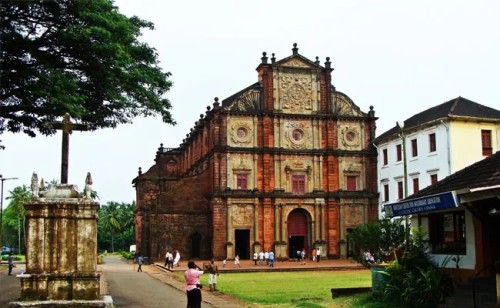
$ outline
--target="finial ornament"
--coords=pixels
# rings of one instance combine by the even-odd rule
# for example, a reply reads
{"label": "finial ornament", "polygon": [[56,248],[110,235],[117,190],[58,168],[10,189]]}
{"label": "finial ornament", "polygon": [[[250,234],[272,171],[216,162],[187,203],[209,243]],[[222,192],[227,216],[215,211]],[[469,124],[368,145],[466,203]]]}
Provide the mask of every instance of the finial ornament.
{"label": "finial ornament", "polygon": [[33,199],[38,199],[39,197],[39,190],[38,177],[36,172],[33,172],[31,180],[31,187],[32,195]]}
{"label": "finial ornament", "polygon": [[89,173],[88,171],[85,181],[85,185],[84,188],[85,198],[87,199],[91,199],[92,187],[93,182],[90,171]]}
{"label": "finial ornament", "polygon": [[298,53],[297,43],[294,43],[293,45],[293,49],[292,50],[294,55],[297,55]]}
{"label": "finial ornament", "polygon": [[263,64],[267,64],[268,56],[267,58],[267,53],[265,51],[261,54],[264,56],[261,57],[262,63]]}

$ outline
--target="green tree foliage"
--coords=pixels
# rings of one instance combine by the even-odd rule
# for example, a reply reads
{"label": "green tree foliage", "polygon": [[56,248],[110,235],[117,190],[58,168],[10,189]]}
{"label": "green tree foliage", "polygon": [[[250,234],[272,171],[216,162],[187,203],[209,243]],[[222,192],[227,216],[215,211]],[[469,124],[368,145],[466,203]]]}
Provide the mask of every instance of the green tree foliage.
{"label": "green tree foliage", "polygon": [[146,44],[138,41],[142,28],[153,29],[153,24],[135,16],[130,18],[121,14],[111,0],[77,0],[21,1],[0,1],[1,35],[1,47],[0,67],[1,71],[0,104],[2,108],[0,114],[0,131],[23,132],[33,137],[38,132],[47,136],[56,132],[50,123],[68,113],[80,123],[89,125],[91,129],[113,127],[121,123],[130,123],[134,117],[160,115],[165,123],[175,124],[170,112],[171,104],[163,95],[171,88],[170,73],[162,71],[158,64],[158,56],[155,50]]}
{"label": "green tree foliage", "polygon": [[358,261],[366,266],[369,266],[369,261],[363,258],[363,252],[370,252],[374,257],[375,261],[386,261],[390,259],[395,250],[404,247],[405,243],[405,228],[400,219],[382,219],[377,221],[367,223],[361,225],[356,228],[348,235],[348,239],[354,243],[354,245],[360,249],[362,253],[357,257]]}
{"label": "green tree foliage", "polygon": [[[426,235],[422,230],[414,229],[410,237],[410,241],[401,257],[398,258],[386,269],[385,274],[387,278],[385,283],[383,301],[389,305],[395,307],[437,307],[443,300],[445,296],[450,294],[453,288],[451,280],[432,259],[429,253],[428,245],[425,239]],[[445,262],[441,267],[446,266]]]}
{"label": "green tree foliage", "polygon": [[101,250],[108,249],[113,252],[115,251],[115,239],[122,243],[121,244],[120,250],[126,250],[130,244],[134,243],[135,209],[135,201],[130,204],[113,202],[108,202],[106,205],[102,206],[98,213],[99,217],[98,228],[98,245]]}
{"label": "green tree foliage", "polygon": [[24,228],[25,220],[25,211],[24,204],[30,200],[31,200],[31,193],[26,185],[24,185],[15,187],[12,191],[8,191],[10,195],[5,199],[9,200],[9,203],[4,213],[3,218],[3,227],[6,232],[1,235],[8,239],[12,240],[15,236],[14,230],[17,231],[17,246],[20,252],[25,246]]}

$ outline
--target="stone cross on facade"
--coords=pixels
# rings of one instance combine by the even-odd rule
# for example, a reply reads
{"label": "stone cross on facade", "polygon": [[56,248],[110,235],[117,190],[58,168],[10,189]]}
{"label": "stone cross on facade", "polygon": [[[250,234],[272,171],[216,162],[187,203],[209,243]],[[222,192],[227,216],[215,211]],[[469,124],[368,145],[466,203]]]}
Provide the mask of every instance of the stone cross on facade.
{"label": "stone cross on facade", "polygon": [[52,128],[62,130],[62,137],[61,172],[61,184],[68,184],[68,175],[69,153],[69,136],[74,130],[79,131],[84,131],[88,130],[88,125],[72,123],[70,115],[66,113],[63,118],[63,122],[56,122],[52,123]]}

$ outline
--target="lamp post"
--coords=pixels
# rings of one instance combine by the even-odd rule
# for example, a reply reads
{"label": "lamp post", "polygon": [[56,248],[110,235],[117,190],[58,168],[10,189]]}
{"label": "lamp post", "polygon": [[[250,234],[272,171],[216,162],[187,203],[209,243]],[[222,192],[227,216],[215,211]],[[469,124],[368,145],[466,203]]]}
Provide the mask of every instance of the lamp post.
{"label": "lamp post", "polygon": [[406,140],[406,136],[404,130],[404,123],[405,122],[401,123],[397,120],[396,124],[398,128],[400,135],[402,139],[403,162],[404,189],[404,193],[403,195],[405,199],[408,195],[408,183],[407,176],[408,176],[407,169],[407,161]]}
{"label": "lamp post", "polygon": [[[403,179],[404,191],[403,195],[405,199],[408,195],[408,181],[407,176],[408,178],[407,163],[406,138],[406,136],[404,130],[404,122],[400,122],[398,121],[397,120],[396,125],[399,131],[399,135],[401,136],[402,141],[403,163]],[[406,231],[405,231],[407,243],[408,243],[409,237],[409,219],[408,215],[405,215],[405,223]]]}
{"label": "lamp post", "polygon": [[0,180],[1,184],[0,193],[0,244],[2,243],[3,219],[3,198],[4,200],[3,194],[4,188],[4,181],[18,179],[17,177],[5,178],[0,174]]}

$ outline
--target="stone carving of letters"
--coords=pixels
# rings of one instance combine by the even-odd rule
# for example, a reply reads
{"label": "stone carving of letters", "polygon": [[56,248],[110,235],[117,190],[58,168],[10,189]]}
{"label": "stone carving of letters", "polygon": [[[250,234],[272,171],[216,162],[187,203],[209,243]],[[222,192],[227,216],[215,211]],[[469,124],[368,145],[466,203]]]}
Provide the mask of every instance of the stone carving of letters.
{"label": "stone carving of letters", "polygon": [[302,74],[295,72],[288,72],[284,71],[280,77],[280,99],[284,110],[288,109],[293,112],[298,112],[308,110],[312,110],[313,106],[312,83],[312,78],[310,75]]}

